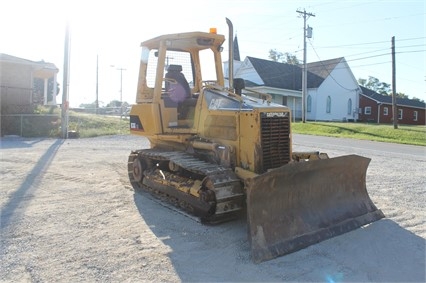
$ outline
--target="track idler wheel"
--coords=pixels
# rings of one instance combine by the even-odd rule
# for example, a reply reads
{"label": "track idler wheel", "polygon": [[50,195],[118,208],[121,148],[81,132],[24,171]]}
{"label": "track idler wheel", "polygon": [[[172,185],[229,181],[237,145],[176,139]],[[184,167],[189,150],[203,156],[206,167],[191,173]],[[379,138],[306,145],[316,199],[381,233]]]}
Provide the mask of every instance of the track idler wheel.
{"label": "track idler wheel", "polygon": [[133,160],[133,164],[132,173],[133,177],[136,182],[141,182],[143,179],[144,175],[144,171],[150,168],[152,164],[152,163],[149,159],[137,157]]}
{"label": "track idler wheel", "polygon": [[136,182],[141,182],[143,178],[143,169],[141,161],[139,158],[136,158],[133,162],[133,176]]}

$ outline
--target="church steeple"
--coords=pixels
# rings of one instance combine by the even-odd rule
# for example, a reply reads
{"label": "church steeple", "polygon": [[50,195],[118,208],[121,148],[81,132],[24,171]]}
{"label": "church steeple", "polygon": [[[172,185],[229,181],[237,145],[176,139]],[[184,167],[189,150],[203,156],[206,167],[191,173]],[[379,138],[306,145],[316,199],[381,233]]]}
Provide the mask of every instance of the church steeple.
{"label": "church steeple", "polygon": [[234,44],[233,57],[234,57],[233,59],[237,61],[241,61],[240,58],[239,48],[238,44],[237,35],[235,35],[234,40]]}

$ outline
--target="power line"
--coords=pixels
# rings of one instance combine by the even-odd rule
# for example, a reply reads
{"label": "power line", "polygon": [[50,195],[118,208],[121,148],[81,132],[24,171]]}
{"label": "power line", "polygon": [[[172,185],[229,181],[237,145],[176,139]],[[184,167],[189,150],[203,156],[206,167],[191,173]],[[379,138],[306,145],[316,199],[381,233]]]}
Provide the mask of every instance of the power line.
{"label": "power line", "polygon": [[423,47],[426,45],[422,44],[418,44],[420,45],[416,45],[402,46],[398,46],[398,49],[402,48],[406,48],[419,47]]}
{"label": "power line", "polygon": [[[349,47],[363,45],[369,45],[385,43],[388,44],[388,41],[375,41],[377,42],[373,42],[355,43],[342,45],[326,46],[317,46],[317,49],[328,48],[332,48]],[[426,39],[426,37],[416,37],[418,38],[413,38],[401,39],[396,42],[398,42],[402,41],[417,40],[422,39]],[[423,44],[422,46],[424,46]]]}
{"label": "power line", "polygon": [[341,45],[329,46],[321,46],[317,47],[318,49],[323,48],[332,48],[349,47],[363,45],[369,45],[383,43],[388,43],[388,41],[379,41],[375,42],[371,42],[357,43]]}
{"label": "power line", "polygon": [[[383,61],[385,62],[370,63],[372,64],[355,65],[355,66],[353,65],[345,67],[338,67],[334,68],[335,70],[346,69],[352,69],[364,67],[369,66],[382,65],[391,63],[391,61]],[[326,66],[332,64],[323,64]],[[346,59],[345,61],[347,62]],[[342,58],[344,58],[343,56]]]}
{"label": "power line", "polygon": [[311,42],[312,41],[309,41],[311,46],[315,53],[317,57],[320,61],[319,60],[320,64],[324,67],[324,70],[326,70],[329,76],[332,78],[334,82],[342,88],[348,91],[355,91],[358,89],[349,89],[341,85],[331,74],[330,70],[326,67],[325,68],[325,63],[324,65],[321,59],[318,55],[316,51]]}
{"label": "power line", "polygon": [[[351,59],[349,60],[345,59],[347,63],[348,62],[351,62],[356,61],[369,59],[379,57],[392,55],[391,54],[390,52],[386,52],[388,53],[384,53],[376,55],[363,57]],[[404,51],[396,52],[396,54],[416,53],[419,52],[426,52],[426,50],[414,50],[410,51]],[[313,46],[311,41],[310,40],[310,44],[315,53],[317,53],[315,47]],[[340,56],[346,58],[348,57],[358,55],[356,54],[354,55],[350,55]],[[323,63],[324,66],[329,65],[334,65],[334,63],[329,63],[331,64],[325,63]],[[368,64],[368,65],[385,64],[383,63],[373,63],[372,64]],[[375,52],[379,51],[378,49],[377,51],[373,51]],[[319,58],[318,54],[317,57]],[[360,53],[363,54],[365,53]],[[367,65],[362,65],[365,66]]]}
{"label": "power line", "polygon": [[396,52],[396,54],[400,54],[413,53],[426,52],[426,50],[414,50],[412,51],[408,51],[400,52]]}
{"label": "power line", "polygon": [[345,55],[345,57],[349,57],[354,56],[366,54],[373,53],[381,51],[389,50],[389,48],[384,48],[386,49],[380,49],[372,51],[370,51],[359,53],[349,55]]}
{"label": "power line", "polygon": [[[349,67],[345,67],[333,68],[336,69],[349,69],[362,68],[360,67],[379,65],[392,63],[392,61],[388,61],[384,62],[380,62],[371,64],[360,65]],[[323,63],[319,57],[315,49],[312,45],[312,41],[310,43],[321,64],[328,73],[333,80],[340,86],[345,89],[348,90],[348,89],[339,84],[330,73],[330,68],[327,68],[327,65],[331,65],[332,64]],[[390,51],[389,53],[382,54],[374,56],[370,56],[366,57],[358,58],[351,60],[346,60],[346,62],[356,61],[361,60],[377,57],[386,55],[389,56],[391,55]],[[412,51],[408,51],[396,52],[402,54],[406,53],[421,52],[426,52],[426,50],[416,50]],[[411,80],[404,78],[400,76],[398,76],[399,81],[400,80],[409,81]],[[418,83],[417,81],[413,81],[411,82]],[[412,39],[407,39],[410,40]]]}
{"label": "power line", "polygon": [[415,38],[400,39],[396,41],[398,42],[402,41],[415,40],[422,39],[426,39],[426,37],[417,37]]}
{"label": "power line", "polygon": [[[365,21],[363,21],[364,25],[366,23],[379,22],[388,21],[403,18],[409,17],[422,16],[426,14],[424,13],[418,13],[420,14],[415,14],[407,15],[396,17],[388,17],[384,18],[376,19]],[[339,24],[327,25],[319,26],[322,28],[326,28],[335,26],[352,25],[359,25],[360,22],[359,21],[355,21],[353,22],[342,23],[340,22]]]}
{"label": "power line", "polygon": [[347,62],[354,61],[362,60],[367,59],[379,57],[387,55],[385,56],[387,56],[391,53],[384,53],[382,54],[375,55],[364,57],[354,59],[348,60],[347,61]]}
{"label": "power line", "polygon": [[[388,53],[384,53],[376,55],[369,56],[357,58],[345,61],[350,62],[362,60],[374,58],[383,56],[387,56],[391,54],[389,51]],[[404,51],[396,52],[396,54],[404,54],[411,53],[426,52],[426,50],[415,50],[411,51]],[[310,44],[314,51],[316,52],[316,51],[311,42],[310,43]],[[341,56],[344,57],[350,57],[351,55],[347,56]]]}
{"label": "power line", "polygon": [[362,67],[371,66],[380,65],[387,64],[391,63],[391,61],[387,61],[385,62],[375,63],[369,64],[359,65],[348,67],[346,68],[349,69],[358,68]]}

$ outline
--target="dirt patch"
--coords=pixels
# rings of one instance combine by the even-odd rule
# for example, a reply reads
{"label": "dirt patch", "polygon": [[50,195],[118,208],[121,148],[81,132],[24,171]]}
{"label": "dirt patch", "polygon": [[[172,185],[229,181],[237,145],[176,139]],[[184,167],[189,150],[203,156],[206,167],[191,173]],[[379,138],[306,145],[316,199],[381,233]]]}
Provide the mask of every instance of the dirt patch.
{"label": "dirt patch", "polygon": [[[259,264],[251,262],[245,218],[217,226],[206,226],[165,207],[143,193],[135,193],[128,182],[126,163],[130,150],[149,147],[147,139],[130,136],[110,136],[97,138],[71,140],[10,138],[1,140],[0,179],[1,236],[0,243],[0,282],[120,282],[163,281],[172,282],[189,281],[204,282],[221,281],[328,281],[425,282],[425,239],[426,235],[425,188],[425,156],[393,154],[356,149],[357,153],[372,158],[367,177],[367,186],[374,203],[381,208],[387,217],[370,225],[317,244],[292,254]],[[333,156],[346,154],[347,148],[331,145],[320,148]],[[312,146],[298,140],[294,150],[312,150]]]}

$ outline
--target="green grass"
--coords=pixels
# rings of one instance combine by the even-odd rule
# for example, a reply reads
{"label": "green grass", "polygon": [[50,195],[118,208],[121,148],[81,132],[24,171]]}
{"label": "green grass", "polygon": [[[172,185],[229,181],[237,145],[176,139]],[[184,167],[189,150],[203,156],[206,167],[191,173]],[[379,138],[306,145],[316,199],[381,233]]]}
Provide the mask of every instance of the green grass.
{"label": "green grass", "polygon": [[393,125],[383,125],[359,123],[316,122],[308,122],[304,123],[296,122],[292,124],[292,132],[294,133],[325,136],[350,138],[395,143],[417,145],[426,146],[426,126],[418,126],[398,125],[398,129],[394,129]]}
{"label": "green grass", "polygon": [[69,125],[68,130],[73,130],[78,131],[80,138],[84,138],[100,136],[109,135],[125,134],[129,134],[129,120],[124,118],[101,115],[90,114],[80,113],[70,111],[69,118]]}
{"label": "green grass", "polygon": [[[292,133],[348,138],[368,140],[386,142],[426,146],[426,126],[418,126],[398,125],[398,129],[394,129],[392,124],[382,125],[362,123],[328,122],[308,122],[304,123],[296,122],[292,124]],[[93,137],[106,135],[129,134],[129,120],[110,116],[80,113],[71,111],[69,113],[69,130],[77,130],[81,138]],[[59,137],[60,129],[57,129]]]}
{"label": "green grass", "polygon": [[[70,111],[68,113],[69,120],[68,121],[68,131],[77,131],[80,138],[86,138],[99,136],[123,134],[130,134],[129,125],[129,119],[120,118],[119,116],[110,116],[85,113]],[[56,122],[50,124],[50,136],[55,137],[61,137],[61,109],[57,107],[48,107],[38,106],[34,112],[38,114],[52,114],[57,115]],[[36,128],[40,127],[40,125],[32,125]]]}
{"label": "green grass", "polygon": [[[297,122],[292,124],[292,132],[294,133],[347,138],[359,139],[386,142],[426,146],[426,126],[418,126],[398,125],[398,129],[394,129],[392,125],[383,125],[360,123],[316,122],[307,122],[305,123]],[[69,130],[78,130],[81,138],[92,137],[106,135],[129,134],[129,120],[115,117],[100,115],[79,113],[70,111],[69,122]]]}

